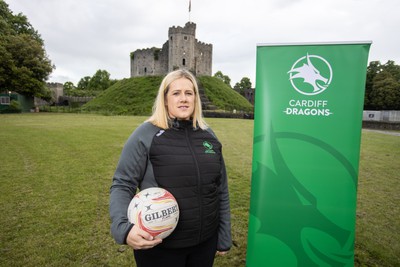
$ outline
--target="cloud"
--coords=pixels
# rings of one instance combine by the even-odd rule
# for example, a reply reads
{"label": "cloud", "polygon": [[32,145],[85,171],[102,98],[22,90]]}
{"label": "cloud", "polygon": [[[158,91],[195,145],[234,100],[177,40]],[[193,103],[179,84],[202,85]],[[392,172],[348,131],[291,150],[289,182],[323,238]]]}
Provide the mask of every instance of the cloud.
{"label": "cloud", "polygon": [[83,76],[91,76],[99,69],[107,69],[113,79],[127,78],[130,74],[129,54],[136,49],[151,47],[161,47],[168,38],[168,28],[172,26],[184,26],[189,19],[197,24],[196,37],[199,41],[213,44],[213,73],[219,70],[230,77],[233,85],[243,77],[249,77],[254,85],[255,81],[255,61],[257,44],[268,43],[345,41],[373,40],[369,59],[384,62],[390,59],[400,63],[400,37],[396,34],[400,19],[396,13],[400,10],[400,2],[396,0],[322,0],[251,0],[243,1],[221,0],[192,0],[192,11],[189,16],[188,8],[189,0],[153,0],[141,1],[121,0],[117,1],[107,0],[88,0],[84,1],[66,0],[42,0],[28,1],[8,0],[7,2],[14,13],[22,12],[41,35],[45,42],[46,50],[56,69],[51,76],[51,81],[56,82],[72,81],[76,84]]}

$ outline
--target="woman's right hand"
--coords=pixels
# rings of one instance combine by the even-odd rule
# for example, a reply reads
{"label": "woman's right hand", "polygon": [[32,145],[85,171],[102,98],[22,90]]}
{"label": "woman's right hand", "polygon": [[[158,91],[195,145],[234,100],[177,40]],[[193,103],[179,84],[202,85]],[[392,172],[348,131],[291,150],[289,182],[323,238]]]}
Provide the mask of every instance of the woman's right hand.
{"label": "woman's right hand", "polygon": [[162,242],[162,239],[158,238],[154,239],[150,234],[141,229],[136,225],[134,225],[130,231],[127,237],[126,242],[129,246],[136,250],[143,249],[147,249],[152,248]]}

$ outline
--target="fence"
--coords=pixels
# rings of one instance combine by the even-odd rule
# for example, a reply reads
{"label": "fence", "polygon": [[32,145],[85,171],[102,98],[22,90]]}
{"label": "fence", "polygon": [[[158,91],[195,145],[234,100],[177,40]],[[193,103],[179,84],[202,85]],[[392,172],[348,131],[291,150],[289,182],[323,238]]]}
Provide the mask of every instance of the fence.
{"label": "fence", "polygon": [[374,111],[365,110],[364,112],[363,110],[363,121],[367,121],[386,122],[400,122],[400,111],[394,110]]}

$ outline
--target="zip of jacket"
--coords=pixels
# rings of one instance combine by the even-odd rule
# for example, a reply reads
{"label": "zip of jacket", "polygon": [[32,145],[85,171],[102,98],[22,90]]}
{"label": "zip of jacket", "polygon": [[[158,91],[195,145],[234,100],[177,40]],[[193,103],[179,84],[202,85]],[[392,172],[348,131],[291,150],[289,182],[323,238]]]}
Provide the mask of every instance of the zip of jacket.
{"label": "zip of jacket", "polygon": [[198,198],[199,205],[200,227],[199,238],[198,236],[199,243],[200,241],[202,236],[203,228],[203,220],[201,219],[203,214],[202,205],[202,193],[201,195],[202,189],[201,178],[200,171],[196,155],[191,144],[189,135],[188,128],[185,127],[185,133],[186,141],[188,145],[188,147],[192,155],[196,169],[197,178]]}

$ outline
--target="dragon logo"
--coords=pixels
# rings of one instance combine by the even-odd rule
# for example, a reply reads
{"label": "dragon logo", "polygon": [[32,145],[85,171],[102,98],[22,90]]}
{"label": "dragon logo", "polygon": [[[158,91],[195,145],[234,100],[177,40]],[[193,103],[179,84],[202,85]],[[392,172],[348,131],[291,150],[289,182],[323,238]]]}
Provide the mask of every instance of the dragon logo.
{"label": "dragon logo", "polygon": [[[302,57],[295,62],[292,67],[290,71],[288,71],[290,81],[294,89],[300,93],[304,95],[316,95],[321,93],[327,89],[331,82],[333,77],[332,69],[329,63],[323,58],[319,56],[315,55],[311,55],[307,54],[307,56]],[[301,78],[302,80],[298,79]]]}
{"label": "dragon logo", "polygon": [[205,151],[206,154],[215,154],[215,151],[213,150],[213,146],[210,142],[206,141],[203,142],[203,146],[206,150]]}

